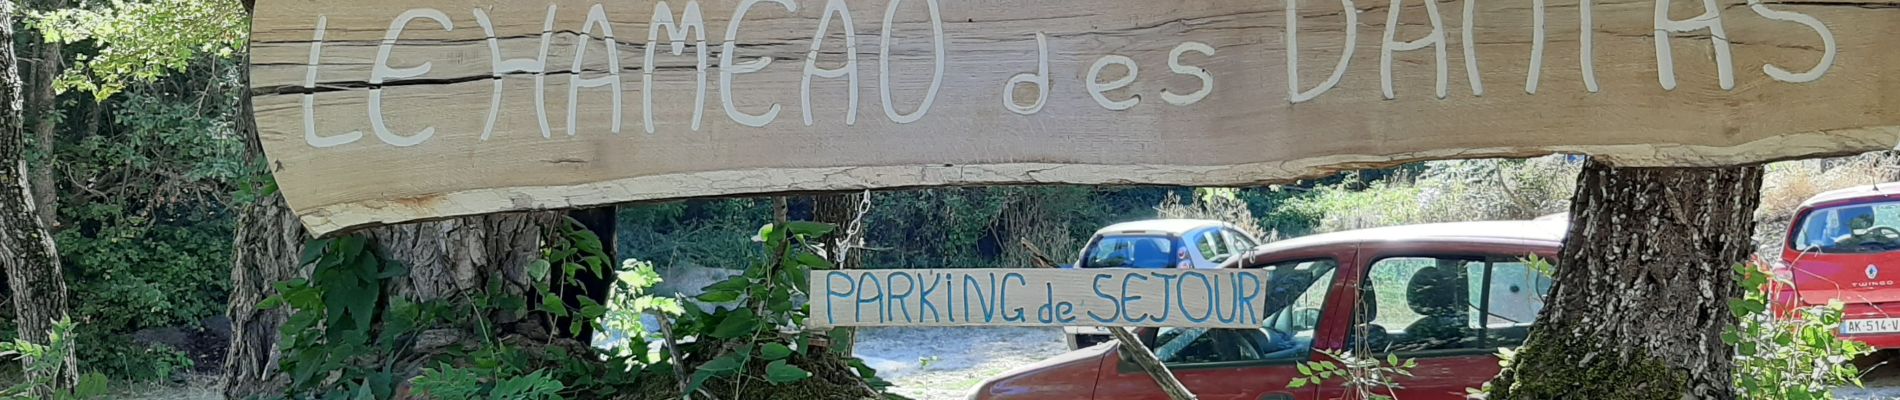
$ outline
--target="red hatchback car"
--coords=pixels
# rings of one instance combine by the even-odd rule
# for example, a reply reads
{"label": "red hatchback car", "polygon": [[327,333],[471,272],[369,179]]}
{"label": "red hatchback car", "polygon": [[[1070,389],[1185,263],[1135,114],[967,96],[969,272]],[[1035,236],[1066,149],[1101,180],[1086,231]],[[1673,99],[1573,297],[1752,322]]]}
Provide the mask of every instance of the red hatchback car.
{"label": "red hatchback car", "polygon": [[1839,299],[1845,304],[1844,320],[1838,333],[1880,349],[1900,348],[1900,274],[1900,182],[1828,191],[1807,200],[1799,207],[1782,248],[1782,257],[1771,269],[1781,280],[1792,282],[1792,290],[1782,289],[1778,298],[1778,311],[1800,306],[1827,304],[1830,300]]}
{"label": "red hatchback car", "polygon": [[[1265,306],[1266,323],[1260,329],[1214,329],[1152,328],[1137,330],[1139,336],[1193,393],[1205,400],[1333,399],[1344,395],[1337,381],[1290,390],[1287,385],[1298,373],[1294,362],[1326,359],[1312,349],[1344,349],[1362,339],[1377,357],[1417,358],[1414,377],[1401,379],[1398,399],[1464,399],[1465,389],[1479,387],[1499,372],[1497,350],[1523,344],[1551,286],[1551,278],[1520,261],[1529,254],[1554,259],[1565,233],[1565,221],[1511,221],[1416,225],[1325,234],[1266,244],[1227,262],[1224,267],[1269,269],[1269,294]],[[1156,383],[1132,363],[1124,361],[1112,341],[1064,354],[1001,374],[979,384],[970,399],[1167,399]]]}

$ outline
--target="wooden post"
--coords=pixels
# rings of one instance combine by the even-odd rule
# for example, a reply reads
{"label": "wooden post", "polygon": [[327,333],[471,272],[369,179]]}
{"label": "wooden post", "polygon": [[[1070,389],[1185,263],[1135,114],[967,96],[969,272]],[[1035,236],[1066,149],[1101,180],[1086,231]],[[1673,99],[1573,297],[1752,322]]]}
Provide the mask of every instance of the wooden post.
{"label": "wooden post", "polygon": [[1147,348],[1140,342],[1138,337],[1125,327],[1112,327],[1108,329],[1120,343],[1122,354],[1129,356],[1130,360],[1147,372],[1157,382],[1160,387],[1173,400],[1196,400],[1195,396],[1185,388],[1183,384],[1175,378],[1171,371]]}

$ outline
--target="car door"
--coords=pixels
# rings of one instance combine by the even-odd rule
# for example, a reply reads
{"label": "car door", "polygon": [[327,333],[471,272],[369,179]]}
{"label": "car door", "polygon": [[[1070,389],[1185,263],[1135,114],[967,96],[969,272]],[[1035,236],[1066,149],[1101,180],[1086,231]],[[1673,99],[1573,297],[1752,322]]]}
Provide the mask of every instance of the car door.
{"label": "car door", "polygon": [[[1314,387],[1289,389],[1287,384],[1298,375],[1296,362],[1311,360],[1312,343],[1323,334],[1319,328],[1323,324],[1312,315],[1323,315],[1325,306],[1334,303],[1330,297],[1338,285],[1337,263],[1331,260],[1307,260],[1273,265],[1275,273],[1268,278],[1275,286],[1268,293],[1284,293],[1268,300],[1278,310],[1269,310],[1263,328],[1254,329],[1148,328],[1137,330],[1144,343],[1198,399],[1209,400],[1313,399]],[[1095,395],[1096,399],[1164,400],[1168,398],[1151,377],[1125,357],[1119,348],[1102,360]]]}
{"label": "car door", "polygon": [[[1465,398],[1466,389],[1479,387],[1499,371],[1497,348],[1515,348],[1524,342],[1549,290],[1551,280],[1542,272],[1505,257],[1461,256],[1406,256],[1375,259],[1356,285],[1355,328],[1347,333],[1353,346],[1346,351],[1359,351],[1382,360],[1392,357],[1417,362],[1409,377],[1394,381],[1402,387],[1394,393],[1400,399],[1449,400]],[[1323,398],[1343,396],[1349,390],[1330,380],[1321,390]]]}

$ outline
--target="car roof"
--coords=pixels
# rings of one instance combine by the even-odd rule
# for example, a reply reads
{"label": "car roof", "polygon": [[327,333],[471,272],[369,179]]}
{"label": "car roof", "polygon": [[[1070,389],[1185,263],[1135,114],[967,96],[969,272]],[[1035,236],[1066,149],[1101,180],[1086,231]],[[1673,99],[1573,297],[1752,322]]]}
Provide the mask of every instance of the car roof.
{"label": "car roof", "polygon": [[1221,221],[1193,219],[1153,219],[1112,224],[1097,231],[1095,235],[1102,235],[1136,233],[1163,233],[1173,235],[1181,235],[1193,230],[1211,227],[1227,227],[1232,225]]}
{"label": "car roof", "polygon": [[1326,246],[1397,242],[1424,242],[1429,241],[1479,243],[1513,243],[1536,242],[1560,247],[1567,230],[1568,221],[1560,219],[1541,219],[1529,221],[1488,221],[1422,224],[1364,229],[1313,235],[1260,245],[1248,253],[1249,258],[1256,255]]}
{"label": "car roof", "polygon": [[1853,199],[1888,196],[1900,193],[1895,190],[1900,190],[1900,182],[1890,182],[1852,187],[1824,192],[1816,195],[1803,202],[1799,207],[1804,209],[1820,204]]}

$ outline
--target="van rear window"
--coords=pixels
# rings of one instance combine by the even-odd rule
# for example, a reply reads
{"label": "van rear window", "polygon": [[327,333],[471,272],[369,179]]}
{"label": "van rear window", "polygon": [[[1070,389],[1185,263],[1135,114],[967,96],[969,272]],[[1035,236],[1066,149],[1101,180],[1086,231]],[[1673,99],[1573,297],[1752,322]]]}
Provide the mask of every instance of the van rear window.
{"label": "van rear window", "polygon": [[1890,201],[1840,206],[1818,209],[1809,213],[1798,223],[1800,228],[1792,244],[1796,250],[1826,253],[1879,253],[1900,250],[1900,201]]}
{"label": "van rear window", "polygon": [[1168,268],[1172,266],[1174,250],[1170,239],[1162,236],[1108,236],[1102,238],[1091,246],[1082,264],[1082,268]]}

